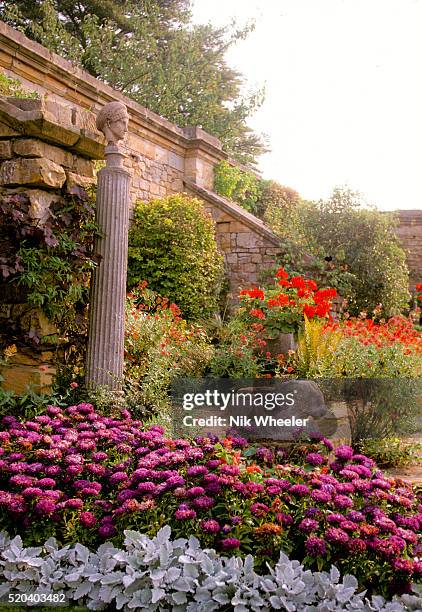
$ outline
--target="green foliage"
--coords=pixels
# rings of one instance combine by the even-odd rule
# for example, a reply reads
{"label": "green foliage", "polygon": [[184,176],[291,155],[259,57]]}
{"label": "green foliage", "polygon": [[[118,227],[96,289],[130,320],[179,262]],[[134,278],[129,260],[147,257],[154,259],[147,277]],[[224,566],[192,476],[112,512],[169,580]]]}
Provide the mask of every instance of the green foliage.
{"label": "green foliage", "polygon": [[211,360],[209,366],[211,376],[216,377],[225,377],[237,379],[253,379],[261,376],[264,372],[263,348],[260,343],[266,344],[262,340],[261,335],[248,327],[243,318],[240,312],[238,316],[234,316],[228,323],[220,328],[218,336],[218,342]]}
{"label": "green foliage", "polygon": [[234,201],[253,214],[264,220],[268,209],[270,217],[275,214],[281,216],[294,207],[299,203],[299,196],[297,192],[289,187],[284,186],[272,180],[261,179],[252,172],[233,165],[223,160],[214,167],[214,188],[215,192]]}
{"label": "green foliage", "polygon": [[388,346],[377,346],[371,343],[365,344],[355,338],[343,337],[332,354],[331,360],[324,362],[324,368],[320,370],[322,376],[337,378],[343,377],[348,378],[418,378],[422,376],[422,356],[416,352],[410,351],[404,346],[398,343]]}
{"label": "green foliage", "polygon": [[244,171],[224,160],[218,163],[214,168],[214,189],[217,193],[234,201],[253,214],[258,214],[259,210],[259,201],[261,193],[261,180],[251,172]]}
{"label": "green foliage", "polygon": [[139,414],[139,405],[144,406],[145,412],[142,418],[159,414],[168,416],[170,406],[169,391],[172,380],[177,376],[186,377],[202,377],[213,350],[204,329],[196,324],[188,324],[181,316],[179,308],[143,285],[129,295],[126,313],[125,348],[125,381],[132,384],[132,392],[137,387],[138,408],[132,410],[133,414]]}
{"label": "green foliage", "polygon": [[40,95],[36,92],[29,92],[23,88],[21,83],[18,79],[14,79],[10,77],[3,73],[0,73],[0,95],[8,97],[31,98],[38,99]]}
{"label": "green foliage", "polygon": [[214,224],[200,201],[178,193],[164,199],[137,203],[134,212],[134,221],[129,234],[128,285],[131,288],[146,279],[150,287],[179,306],[185,318],[192,320],[204,319],[212,315],[217,309],[219,290],[223,275],[223,260],[218,251],[214,233]]}
{"label": "green foliage", "polygon": [[225,150],[243,162],[251,162],[266,149],[261,138],[248,128],[246,120],[263,101],[263,91],[257,91],[247,95],[242,94],[243,76],[228,66],[225,60],[227,49],[246,37],[252,29],[252,24],[240,29],[233,25],[217,28],[211,25],[192,24],[188,0],[119,0],[113,1],[83,0],[76,2],[69,0],[17,0],[13,2],[0,2],[0,18],[50,49],[80,65],[96,77],[106,82],[143,105],[181,126],[197,125],[221,139]]}
{"label": "green foliage", "polygon": [[381,303],[383,316],[391,317],[408,306],[408,272],[405,260],[405,254],[394,231],[396,219],[392,215],[380,212],[373,208],[367,208],[359,195],[347,189],[336,188],[328,201],[310,202],[301,202],[291,210],[286,211],[273,206],[267,208],[265,220],[282,239],[286,247],[285,265],[287,269],[301,272],[306,267],[311,267],[317,276],[337,289],[338,293],[348,300],[348,310],[354,316],[364,311],[370,313]]}
{"label": "green foliage", "polygon": [[343,382],[342,391],[347,407],[352,439],[355,444],[367,439],[382,439],[411,434],[420,431],[420,407],[419,400],[422,389],[420,379],[402,378],[352,379],[347,379]]}
{"label": "green foliage", "polygon": [[[74,346],[76,353],[83,350],[86,331],[86,307],[88,300],[90,274],[95,264],[93,252],[94,238],[98,231],[94,219],[94,208],[86,193],[76,188],[72,195],[57,196],[57,202],[52,204],[48,217],[41,222],[35,223],[31,215],[31,203],[25,194],[4,195],[0,200],[0,239],[3,249],[0,259],[0,273],[4,283],[14,292],[19,294],[19,300],[40,308],[46,316],[56,327],[60,336],[68,341],[68,356],[75,351],[69,347]],[[31,340],[37,344],[43,339],[32,332]],[[8,330],[1,330],[7,336]],[[29,338],[23,338],[25,343]]]}
{"label": "green foliage", "polygon": [[369,438],[361,441],[355,445],[357,451],[372,458],[380,468],[391,468],[407,466],[417,461],[418,452],[422,449],[421,444],[411,444],[399,438],[395,437],[391,438],[373,439]]}

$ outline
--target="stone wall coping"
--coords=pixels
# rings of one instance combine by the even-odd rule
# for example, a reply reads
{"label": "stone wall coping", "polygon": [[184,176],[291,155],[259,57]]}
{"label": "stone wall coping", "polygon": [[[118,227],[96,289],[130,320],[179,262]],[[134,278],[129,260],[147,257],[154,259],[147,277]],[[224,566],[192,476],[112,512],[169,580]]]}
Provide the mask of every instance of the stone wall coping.
{"label": "stone wall coping", "polygon": [[188,180],[184,180],[184,185],[188,190],[219,209],[231,215],[237,220],[243,223],[256,233],[259,234],[276,246],[282,246],[282,240],[275,234],[258,218],[234,202],[226,198],[197,185],[196,183]]}
{"label": "stone wall coping", "polygon": [[401,218],[405,217],[413,219],[421,219],[422,221],[422,209],[400,209],[402,210],[393,211]]}
{"label": "stone wall coping", "polygon": [[104,138],[97,133],[76,126],[59,124],[53,115],[44,108],[41,100],[29,99],[21,100],[25,103],[23,108],[18,104],[22,101],[17,100],[17,104],[13,102],[14,99],[0,96],[0,120],[21,135],[35,137],[50,143],[61,146],[75,153],[91,159],[104,159]]}
{"label": "stone wall coping", "polygon": [[71,62],[52,52],[38,43],[31,40],[22,33],[12,28],[0,20],[0,47],[2,51],[0,55],[0,65],[19,77],[28,78],[23,67],[27,66],[37,73],[43,74],[46,78],[52,77],[65,86],[84,96],[90,102],[86,105],[89,110],[97,111],[105,104],[113,100],[121,100],[127,107],[131,120],[144,130],[155,133],[187,149],[198,148],[207,152],[218,160],[229,158],[223,150],[219,139],[209,134],[198,127],[191,127],[181,128],[166,119],[142,106],[113,88],[97,79]]}

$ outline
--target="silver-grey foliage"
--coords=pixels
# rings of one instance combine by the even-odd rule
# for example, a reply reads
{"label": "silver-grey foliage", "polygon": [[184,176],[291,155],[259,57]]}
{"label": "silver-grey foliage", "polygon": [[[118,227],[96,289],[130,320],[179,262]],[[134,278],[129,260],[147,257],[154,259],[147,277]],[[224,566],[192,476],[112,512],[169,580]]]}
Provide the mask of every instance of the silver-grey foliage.
{"label": "silver-grey foliage", "polygon": [[206,612],[231,607],[236,612],[283,610],[290,612],[324,612],[347,610],[397,612],[422,609],[422,591],[387,602],[381,597],[365,598],[365,592],[358,593],[357,579],[350,575],[342,577],[336,568],[332,567],[330,573],[306,571],[299,562],[290,560],[281,552],[279,562],[264,577],[254,571],[253,556],[224,558],[213,550],[202,549],[197,538],[171,540],[171,530],[168,526],[161,529],[153,539],[134,531],[125,531],[125,549],[117,549],[110,543],[102,544],[95,553],[80,544],[59,548],[54,538],[50,538],[42,547],[24,548],[20,536],[10,539],[6,533],[0,533],[0,598],[12,591],[28,594],[44,594],[65,593],[68,602],[86,606],[92,610],[102,610],[109,604],[115,605],[118,610],[130,611],[144,609],[149,611]]}

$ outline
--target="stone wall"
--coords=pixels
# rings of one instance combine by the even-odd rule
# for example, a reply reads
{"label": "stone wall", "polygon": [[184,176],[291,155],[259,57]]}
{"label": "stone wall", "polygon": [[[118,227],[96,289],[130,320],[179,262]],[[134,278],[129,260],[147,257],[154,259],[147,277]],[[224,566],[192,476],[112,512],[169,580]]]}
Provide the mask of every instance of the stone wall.
{"label": "stone wall", "polygon": [[[64,194],[76,186],[84,186],[95,181],[93,159],[101,159],[103,155],[103,144],[90,137],[85,128],[72,121],[72,115],[65,106],[54,103],[48,108],[44,102],[35,100],[0,99],[0,198],[16,194],[26,194],[31,202],[29,212],[34,225],[42,226],[48,217],[50,208],[62,200]],[[21,394],[31,382],[39,391],[50,387],[55,370],[55,353],[59,346],[56,329],[39,310],[27,303],[21,289],[9,284],[6,280],[0,283],[0,346],[13,345],[16,337],[16,352],[11,354],[7,367],[2,370],[5,380],[2,386]]]}
{"label": "stone wall", "polygon": [[410,290],[414,293],[415,285],[422,282],[422,210],[398,210],[399,226],[398,224],[397,233],[406,252],[407,256],[407,261],[410,273]]}
{"label": "stone wall", "polygon": [[266,272],[275,266],[277,256],[282,250],[280,239],[271,232],[262,221],[231,201],[205,189],[185,181],[185,187],[191,195],[201,198],[205,203],[205,207],[215,221],[217,243],[225,256],[226,267],[228,271],[229,285],[231,301],[235,302],[240,288],[253,284],[259,284]]}
{"label": "stone wall", "polygon": [[[127,106],[130,119],[128,136],[125,143],[127,157],[126,166],[132,175],[131,188],[132,201],[139,199],[145,200],[185,191],[202,199],[215,221],[218,242],[224,255],[231,293],[237,296],[238,288],[258,281],[260,271],[271,266],[275,255],[280,249],[280,241],[261,221],[240,207],[213,193],[213,168],[220,161],[227,158],[218,139],[195,127],[180,128],[121,94],[8,26],[0,21],[0,66],[7,74],[19,79],[28,90],[38,92],[45,110],[54,114],[54,106],[57,101],[71,116],[71,120],[95,139],[102,143],[102,135],[95,129],[95,115],[104,104],[115,99],[122,100]],[[66,113],[63,118],[67,124],[68,120]]]}

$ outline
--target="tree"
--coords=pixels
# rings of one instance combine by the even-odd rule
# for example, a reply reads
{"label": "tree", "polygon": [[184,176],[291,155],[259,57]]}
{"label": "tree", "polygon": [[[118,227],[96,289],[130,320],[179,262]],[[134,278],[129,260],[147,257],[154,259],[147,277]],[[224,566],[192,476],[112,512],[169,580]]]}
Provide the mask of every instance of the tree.
{"label": "tree", "polygon": [[243,163],[253,163],[257,155],[267,150],[261,137],[248,128],[246,120],[263,101],[263,91],[242,95],[243,78],[241,74],[227,65],[225,55],[228,48],[247,36],[253,25],[239,29],[233,24],[218,29],[210,25],[192,25],[189,8],[190,0],[17,0],[0,0],[0,18],[50,49],[82,66],[93,75],[152,110],[181,126],[198,125],[221,140],[226,151]]}
{"label": "tree", "polygon": [[405,255],[395,231],[396,221],[394,215],[381,212],[375,208],[366,206],[360,194],[345,188],[335,188],[329,200],[314,202],[300,202],[290,210],[276,209],[269,210],[266,219],[285,241],[294,255],[290,262],[292,266],[300,259],[299,255],[310,254],[314,259],[314,265],[322,271],[329,283],[337,288],[342,296],[348,299],[350,313],[356,315],[365,310],[370,315],[377,305],[381,303],[383,316],[392,316],[407,307],[409,298],[408,287],[408,274]]}

